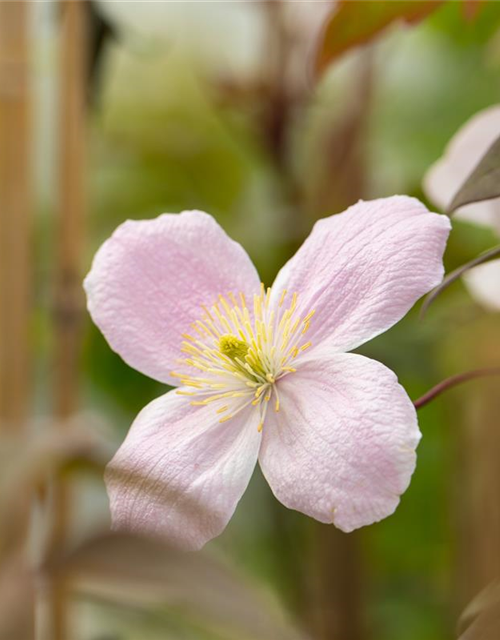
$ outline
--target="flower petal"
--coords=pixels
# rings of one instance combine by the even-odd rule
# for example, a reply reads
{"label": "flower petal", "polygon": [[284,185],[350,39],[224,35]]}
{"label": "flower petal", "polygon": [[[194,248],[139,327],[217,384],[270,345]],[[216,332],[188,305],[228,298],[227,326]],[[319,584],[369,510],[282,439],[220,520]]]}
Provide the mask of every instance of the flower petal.
{"label": "flower petal", "polygon": [[[476,114],[456,133],[449,143],[443,155],[429,170],[424,179],[424,190],[431,201],[437,206],[443,209],[447,208],[455,195],[489,148],[500,135],[500,106],[496,105]],[[483,225],[494,227],[500,234],[500,198],[488,201],[476,203],[459,208],[453,215],[457,218]]]}
{"label": "flower petal", "polygon": [[500,260],[495,260],[473,268],[464,274],[463,278],[467,286],[476,300],[491,310],[500,311]]}
{"label": "flower petal", "polygon": [[230,239],[212,217],[199,211],[191,211],[180,214],[165,214],[153,220],[129,221],[122,224],[98,251],[84,285],[87,293],[89,313],[112,347],[130,366],[155,379],[172,384],[179,384],[169,374],[172,369],[180,370],[176,361],[181,355],[181,334],[191,331],[191,323],[200,318],[202,313],[201,306],[214,304],[220,294],[240,291],[251,297],[260,288],[258,275],[249,257],[240,245]]}
{"label": "flower petal", "polygon": [[221,423],[212,406],[193,407],[186,398],[171,391],[146,406],[136,419],[126,439],[105,471],[114,527],[158,536],[183,549],[198,549],[224,530],[249,482],[256,463],[262,435],[258,431],[259,414],[253,407],[242,411],[227,422]]}
{"label": "flower petal", "polygon": [[280,380],[281,410],[277,413],[268,412],[259,459],[262,470],[276,496],[285,506],[302,512],[322,522],[331,523],[346,532],[379,520],[393,513],[399,502],[399,497],[408,486],[416,461],[415,449],[420,438],[415,409],[403,388],[398,383],[395,374],[380,363],[356,354],[330,354],[319,359],[311,358],[301,363],[300,370]]}
{"label": "flower petal", "polygon": [[343,213],[318,221],[307,239],[295,255],[280,271],[273,286],[274,304],[283,289],[298,293],[298,307],[304,315],[315,308],[316,312],[307,336],[315,347],[322,341],[338,351],[348,351],[385,331],[402,318],[420,297],[438,284],[443,276],[442,258],[450,228],[449,218],[429,212],[418,200],[404,196],[393,197],[366,202],[361,201]]}

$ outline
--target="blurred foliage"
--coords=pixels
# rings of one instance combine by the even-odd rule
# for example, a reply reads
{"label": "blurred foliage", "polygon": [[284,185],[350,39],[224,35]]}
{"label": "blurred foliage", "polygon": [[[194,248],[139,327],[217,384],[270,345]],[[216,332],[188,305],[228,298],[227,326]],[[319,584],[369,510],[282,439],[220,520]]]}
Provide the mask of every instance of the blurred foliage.
{"label": "blurred foliage", "polygon": [[209,635],[228,639],[236,637],[246,640],[299,640],[302,636],[291,624],[284,613],[262,588],[258,589],[250,581],[233,570],[226,563],[207,553],[183,553],[160,542],[126,534],[112,533],[95,536],[67,554],[49,558],[45,570],[50,575],[59,577],[70,583],[73,589],[86,597],[143,609],[152,609],[160,613],[170,610],[174,619],[187,619],[189,625],[208,627]]}
{"label": "blurred foliage", "polygon": [[494,581],[483,590],[472,600],[461,614],[458,627],[458,631],[460,635],[459,640],[477,640],[497,637],[500,632],[500,585],[498,581]]}

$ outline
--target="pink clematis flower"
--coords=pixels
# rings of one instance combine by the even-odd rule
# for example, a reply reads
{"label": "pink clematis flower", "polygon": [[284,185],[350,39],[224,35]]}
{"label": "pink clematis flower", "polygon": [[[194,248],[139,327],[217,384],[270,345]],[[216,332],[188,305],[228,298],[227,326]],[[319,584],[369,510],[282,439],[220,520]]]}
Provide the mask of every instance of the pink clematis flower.
{"label": "pink clematis flower", "polygon": [[124,222],[99,250],[85,283],[90,314],[113,348],[128,364],[155,379],[178,387],[147,405],[136,419],[126,439],[107,469],[106,477],[114,526],[161,536],[183,548],[197,549],[224,530],[249,482],[257,460],[276,497],[286,506],[348,532],[392,514],[414,471],[419,433],[414,406],[392,372],[379,362],[348,352],[400,321],[417,299],[439,283],[443,275],[442,258],[450,226],[448,218],[430,212],[416,199],[398,196],[357,204],[341,214],[320,220],[296,255],[281,269],[272,287],[266,290],[243,247],[229,238],[210,215],[197,211],[163,215],[153,220]]}
{"label": "pink clematis flower", "polygon": [[[500,134],[500,105],[495,105],[477,113],[459,129],[450,141],[442,157],[430,168],[425,177],[423,186],[427,196],[436,207],[447,208],[456,193]],[[500,310],[500,260],[495,260],[478,266],[463,275],[463,279],[473,297],[486,308],[493,310]],[[490,228],[500,238],[500,197],[491,200],[474,203],[461,207],[453,214],[455,218]]]}

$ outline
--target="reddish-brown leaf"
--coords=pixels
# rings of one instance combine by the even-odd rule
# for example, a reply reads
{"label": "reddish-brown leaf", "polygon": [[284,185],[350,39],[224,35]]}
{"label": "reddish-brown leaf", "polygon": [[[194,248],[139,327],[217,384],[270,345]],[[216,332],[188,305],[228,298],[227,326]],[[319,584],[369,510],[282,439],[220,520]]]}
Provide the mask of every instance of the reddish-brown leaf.
{"label": "reddish-brown leaf", "polygon": [[464,17],[467,22],[473,22],[476,18],[480,10],[484,4],[484,0],[463,0],[463,5],[462,3]]}
{"label": "reddish-brown leaf", "polygon": [[382,31],[394,22],[416,23],[423,19],[442,4],[444,0],[340,0],[336,10],[332,14],[327,23],[320,39],[316,59],[316,70],[320,73],[326,68],[328,64],[352,47],[369,42]]}

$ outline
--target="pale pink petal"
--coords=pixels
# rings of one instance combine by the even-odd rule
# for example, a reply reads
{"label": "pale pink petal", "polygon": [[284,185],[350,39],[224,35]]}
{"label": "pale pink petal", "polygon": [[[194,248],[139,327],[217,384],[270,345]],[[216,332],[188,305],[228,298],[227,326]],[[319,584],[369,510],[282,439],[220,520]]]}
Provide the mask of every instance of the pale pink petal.
{"label": "pale pink petal", "polygon": [[466,285],[475,299],[489,309],[496,311],[500,311],[500,260],[494,260],[494,261],[477,266],[464,274],[463,278]]}
{"label": "pale pink petal", "polygon": [[244,249],[237,243],[231,240],[210,215],[197,211],[190,211],[179,214],[165,214],[153,220],[129,221],[122,224],[97,252],[90,272],[85,281],[89,312],[111,346],[130,366],[155,379],[172,384],[178,384],[169,374],[172,370],[180,370],[176,361],[181,355],[181,333],[192,333],[191,323],[201,318],[202,312],[201,306],[216,303],[218,295],[241,291],[250,297],[260,288],[258,274]]}
{"label": "pale pink petal", "polygon": [[253,407],[243,410],[227,422],[219,423],[220,417],[211,406],[193,407],[187,398],[172,391],[147,405],[136,419],[125,441],[107,468],[106,479],[114,527],[160,537],[182,549],[198,549],[224,530],[249,482],[256,462],[262,436],[258,431],[259,414]]}
{"label": "pale pink petal", "polygon": [[[449,143],[443,155],[429,170],[424,179],[424,190],[431,201],[440,208],[446,209],[461,186],[477,165],[488,149],[500,135],[500,106],[496,105],[478,113],[467,122],[455,135]],[[492,227],[500,234],[500,199],[487,201],[468,205],[457,210],[454,216],[461,219]]]}
{"label": "pale pink petal", "polygon": [[399,497],[407,488],[415,466],[416,457],[415,450],[420,438],[415,409],[394,374],[380,363],[356,354],[330,354],[319,359],[310,359],[302,363],[299,370],[279,381],[281,407],[278,413],[269,411],[264,427],[261,451],[259,456],[261,468],[275,495],[285,506],[302,512],[322,522],[331,523],[346,532],[380,520],[393,513],[399,502]]}
{"label": "pale pink petal", "polygon": [[280,271],[273,286],[273,294],[275,304],[284,289],[298,294],[298,308],[304,315],[315,309],[308,336],[314,347],[321,343],[327,344],[339,351],[351,350],[389,328],[401,319],[419,298],[439,283],[443,276],[442,258],[451,225],[447,217],[431,213],[418,200],[404,196],[393,197],[366,202],[361,201],[343,213],[319,221],[295,256]]}

